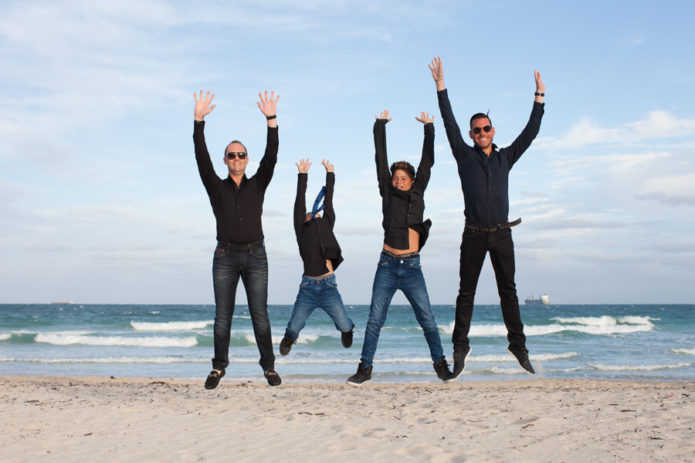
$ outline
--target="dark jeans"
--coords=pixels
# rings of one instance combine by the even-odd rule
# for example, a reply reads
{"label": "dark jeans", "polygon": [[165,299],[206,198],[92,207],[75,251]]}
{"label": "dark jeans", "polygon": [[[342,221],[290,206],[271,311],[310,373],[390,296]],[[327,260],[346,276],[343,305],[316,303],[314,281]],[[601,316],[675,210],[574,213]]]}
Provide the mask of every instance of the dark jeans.
{"label": "dark jeans", "polygon": [[432,362],[439,362],[444,356],[437,324],[431,309],[430,302],[424,278],[421,269],[419,256],[406,258],[392,257],[382,253],[374,279],[370,309],[361,356],[361,360],[366,368],[372,365],[381,329],[385,322],[389,306],[396,291],[400,289],[404,294],[410,303],[416,318],[422,329],[429,347]]}
{"label": "dark jeans", "polygon": [[274,358],[270,325],[267,308],[268,267],[264,242],[251,245],[246,249],[235,248],[219,242],[213,260],[213,279],[216,308],[216,312],[214,324],[214,347],[215,357],[212,361],[213,369],[225,369],[229,363],[228,355],[232,320],[235,307],[235,296],[240,276],[245,289],[256,342],[260,353],[260,365],[265,370],[274,368]]}
{"label": "dark jeans", "polygon": [[452,339],[455,351],[466,350],[469,346],[469,332],[474,303],[474,298],[479,277],[486,255],[489,251],[491,261],[495,274],[503,317],[507,330],[510,350],[516,351],[525,349],[525,340],[514,279],[515,269],[514,247],[510,227],[493,232],[477,231],[466,228],[463,233],[460,258],[460,285],[459,292],[456,302],[456,316]]}

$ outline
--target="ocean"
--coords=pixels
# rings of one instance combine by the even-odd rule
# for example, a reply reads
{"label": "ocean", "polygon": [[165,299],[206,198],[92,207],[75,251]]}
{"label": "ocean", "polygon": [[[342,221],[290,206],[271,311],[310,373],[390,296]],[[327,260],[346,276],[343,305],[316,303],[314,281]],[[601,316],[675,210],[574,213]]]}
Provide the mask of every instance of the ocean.
{"label": "ocean", "polygon": [[[62,304],[0,304],[0,375],[21,375],[99,376],[198,379],[202,382],[211,368],[214,309],[213,305],[98,305]],[[521,307],[530,358],[537,371],[536,377],[660,381],[693,381],[695,377],[695,305],[600,305],[526,305]],[[276,368],[285,383],[342,383],[355,372],[359,359],[369,307],[365,305],[346,306],[356,325],[354,344],[349,350],[342,347],[339,333],[321,309],[314,311],[288,357],[279,356],[278,347],[292,309],[292,305],[272,305],[269,309],[276,355]],[[409,306],[394,305],[390,308],[374,360],[373,382],[437,382],[424,337]],[[506,331],[498,304],[475,306],[470,334],[472,351],[460,381],[504,380],[531,377],[521,370],[507,351]],[[237,306],[232,328],[230,363],[225,380],[264,382],[247,306]],[[450,305],[433,306],[447,357],[451,363],[454,307]]]}

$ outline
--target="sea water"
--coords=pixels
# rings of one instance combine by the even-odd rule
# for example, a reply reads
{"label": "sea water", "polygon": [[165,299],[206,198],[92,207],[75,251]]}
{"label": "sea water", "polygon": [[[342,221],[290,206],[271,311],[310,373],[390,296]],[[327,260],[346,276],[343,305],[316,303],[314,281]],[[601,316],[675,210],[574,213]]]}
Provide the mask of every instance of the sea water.
{"label": "sea water", "polygon": [[[204,379],[212,366],[214,305],[152,305],[0,304],[0,375],[42,375],[99,376]],[[521,307],[530,358],[537,371],[536,377],[643,380],[654,381],[694,381],[695,374],[695,305],[539,305]],[[278,346],[292,311],[292,305],[272,305],[269,309],[276,359],[276,369],[287,383],[327,382],[340,383],[355,372],[359,359],[369,307],[365,305],[346,306],[356,326],[353,347],[342,348],[339,333],[325,313],[317,308],[287,357],[279,356]],[[437,382],[427,344],[410,306],[390,306],[374,360],[373,382]],[[472,352],[460,381],[530,378],[507,352],[506,331],[498,304],[475,306],[470,334]],[[263,381],[248,308],[240,304],[234,315],[226,380]],[[433,309],[447,357],[451,362],[454,309],[453,305],[436,305]]]}

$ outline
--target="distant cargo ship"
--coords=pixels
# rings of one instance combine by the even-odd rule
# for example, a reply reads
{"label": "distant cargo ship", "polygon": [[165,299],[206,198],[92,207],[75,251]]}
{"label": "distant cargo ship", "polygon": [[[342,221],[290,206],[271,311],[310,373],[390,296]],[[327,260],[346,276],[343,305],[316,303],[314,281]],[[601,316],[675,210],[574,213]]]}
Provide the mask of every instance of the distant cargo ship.
{"label": "distant cargo ship", "polygon": [[549,295],[547,294],[543,294],[537,299],[536,299],[532,296],[529,297],[525,299],[525,304],[534,305],[549,305],[550,303]]}

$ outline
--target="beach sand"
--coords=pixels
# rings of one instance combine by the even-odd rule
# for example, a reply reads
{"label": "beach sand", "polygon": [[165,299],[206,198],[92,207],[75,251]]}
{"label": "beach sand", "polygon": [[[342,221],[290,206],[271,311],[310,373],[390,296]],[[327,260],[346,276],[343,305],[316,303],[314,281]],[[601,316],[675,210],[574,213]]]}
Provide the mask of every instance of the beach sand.
{"label": "beach sand", "polygon": [[1,414],[0,461],[129,462],[357,461],[362,462],[399,461],[453,462],[506,461],[588,462],[611,461],[695,461],[695,384],[541,379],[467,383],[464,378],[454,383],[367,384],[360,388],[334,384],[286,384],[272,389],[262,381],[242,383],[222,380],[217,390],[205,391],[200,381],[105,378],[28,377],[0,376],[0,408]]}

